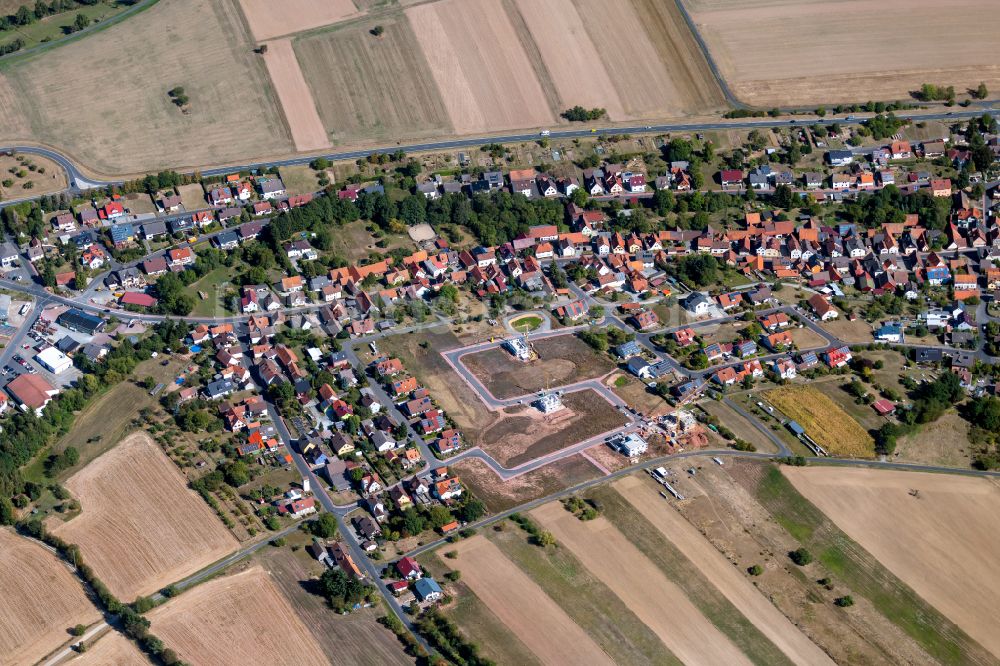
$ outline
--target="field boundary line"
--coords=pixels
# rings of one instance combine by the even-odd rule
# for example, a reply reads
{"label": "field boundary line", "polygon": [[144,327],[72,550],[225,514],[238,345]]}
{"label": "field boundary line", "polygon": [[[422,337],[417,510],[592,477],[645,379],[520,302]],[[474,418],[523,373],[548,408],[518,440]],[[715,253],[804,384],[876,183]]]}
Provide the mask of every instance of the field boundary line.
{"label": "field boundary line", "polygon": [[737,108],[746,108],[749,106],[742,102],[733,94],[715,61],[707,44],[703,38],[696,24],[684,5],[683,0],[673,0],[676,4],[688,28],[692,34],[726,100],[728,103]]}

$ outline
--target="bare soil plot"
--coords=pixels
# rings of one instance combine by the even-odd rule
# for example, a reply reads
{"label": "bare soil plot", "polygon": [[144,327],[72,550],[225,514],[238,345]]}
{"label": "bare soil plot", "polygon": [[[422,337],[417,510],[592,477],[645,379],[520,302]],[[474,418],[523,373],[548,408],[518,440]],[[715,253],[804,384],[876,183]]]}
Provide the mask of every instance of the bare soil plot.
{"label": "bare soil plot", "polygon": [[548,415],[543,415],[532,407],[507,408],[505,416],[500,417],[482,433],[476,441],[485,451],[506,467],[513,467],[594,437],[625,425],[628,420],[595,391],[586,390],[568,394],[563,397],[564,410]]}
{"label": "bare soil plot", "polygon": [[279,173],[286,190],[290,194],[300,194],[313,193],[321,189],[318,182],[317,172],[307,165],[280,166]]}
{"label": "bare soil plot", "polygon": [[1000,578],[986,553],[996,553],[1000,547],[1000,488],[993,480],[888,470],[816,468],[782,468],[783,472],[796,488],[850,536],[921,596],[996,656],[1000,656],[1000,637],[995,630],[1000,624]]}
{"label": "bare soil plot", "polygon": [[389,630],[377,623],[377,618],[384,612],[379,607],[354,611],[346,616],[331,612],[322,596],[309,592],[309,585],[322,574],[324,567],[316,561],[302,548],[294,552],[288,547],[262,549],[254,559],[269,572],[271,581],[281,590],[297,617],[305,619],[308,629],[324,654],[335,655],[337,664],[392,664],[403,666],[414,663],[405,653],[399,641]]}
{"label": "bare soil plot", "polygon": [[359,14],[353,0],[281,0],[277,3],[273,0],[239,0],[253,37],[259,42],[335,23]]}
{"label": "bare soil plot", "polygon": [[69,662],[75,666],[107,666],[111,664],[115,666],[144,666],[151,663],[132,641],[117,631],[111,630],[93,641],[89,642],[85,653],[76,653]]}
{"label": "bare soil plot", "polygon": [[458,134],[550,125],[555,117],[501,0],[443,0],[408,8],[406,12],[436,82],[452,125]]}
{"label": "bare soil plot", "polygon": [[[855,102],[859,89],[873,99],[906,98],[924,82],[954,85],[960,93],[984,80],[992,89],[1000,81],[1000,44],[993,37],[1000,28],[1000,21],[989,0],[957,0],[946,5],[928,0],[887,0],[876,5],[857,0],[834,3],[796,0],[738,0],[724,3],[688,0],[693,16],[715,60],[736,96],[747,103],[762,105]],[[965,48],[954,50],[947,39],[937,40],[920,36],[929,25],[937,35],[961,35]],[[885,25],[894,26],[886,35]]]}
{"label": "bare soil plot", "polygon": [[826,339],[808,327],[799,328],[795,327],[788,330],[795,345],[799,350],[814,349],[822,347],[826,344]]}
{"label": "bare soil plot", "polygon": [[629,375],[622,373],[606,378],[605,383],[615,394],[640,413],[650,416],[656,416],[667,413],[671,408],[668,403],[658,395],[652,392],[644,383]]}
{"label": "bare soil plot", "polygon": [[290,40],[282,39],[269,42],[264,61],[288,124],[295,147],[299,151],[305,152],[326,148],[331,145],[324,126],[319,116],[309,87],[301,70]]}
{"label": "bare soil plot", "polygon": [[91,624],[102,616],[87,596],[80,582],[58,558],[40,546],[16,535],[6,529],[0,529],[0,597],[0,653],[5,664],[31,664],[71,639],[68,629],[78,624]]}
{"label": "bare soil plot", "polygon": [[329,664],[328,660],[304,623],[264,569],[259,566],[240,573],[212,580],[196,587],[149,613],[151,629],[185,661],[196,664],[239,665],[251,663]]}
{"label": "bare soil plot", "polygon": [[[175,0],[159,3],[119,24],[81,40],[13,64],[4,72],[8,86],[0,86],[0,139],[34,140],[58,147],[79,162],[99,172],[122,174],[223,163],[290,152],[293,146],[271,91],[261,57],[253,53],[253,44],[234,0]],[[175,106],[165,92],[181,85],[190,100],[186,113]]]}
{"label": "bare soil plot", "polygon": [[517,360],[509,353],[499,348],[462,356],[462,362],[496,398],[506,399],[534,393],[547,388],[555,388],[603,376],[615,369],[614,364],[604,355],[598,353],[574,335],[569,334],[534,340],[532,344],[538,355],[538,360],[526,363]]}
{"label": "bare soil plot", "polygon": [[841,316],[836,319],[820,323],[822,328],[844,342],[851,343],[869,343],[873,342],[872,326],[860,318],[850,321],[845,316]]}
{"label": "bare soil plot", "polygon": [[[10,186],[0,185],[0,195],[4,200],[38,196],[48,193],[57,192],[65,189],[68,183],[65,171],[54,161],[35,155],[25,154],[17,155],[0,155],[0,182],[13,181]],[[4,112],[0,101],[0,113]]]}
{"label": "bare soil plot", "polygon": [[66,541],[79,545],[86,561],[117,597],[128,599],[151,593],[219,559],[235,549],[238,544],[203,500],[187,487],[184,477],[145,432],[133,434],[68,479],[65,485],[82,504],[82,514],[56,529],[55,533]]}
{"label": "bare soil plot", "polygon": [[579,455],[573,455],[505,481],[501,480],[485,463],[476,459],[462,460],[449,466],[462,481],[494,513],[503,511],[523,503],[549,495],[563,489],[602,476],[597,467]]}
{"label": "bare soil plot", "polygon": [[567,548],[599,579],[615,592],[644,623],[657,634],[666,646],[685,664],[747,664],[751,663],[691,602],[684,593],[610,523],[603,517],[584,522],[565,510],[559,503],[550,503],[530,513],[544,528],[552,532],[560,545]]}
{"label": "bare soil plot", "polygon": [[451,129],[447,111],[426,59],[406,18],[402,14],[378,20],[384,31],[378,38],[371,35],[372,24],[366,22],[296,40],[295,49],[323,124],[334,139],[341,142],[363,140],[408,138],[445,134]]}
{"label": "bare soil plot", "polygon": [[208,204],[205,198],[205,190],[200,184],[196,183],[185,185],[181,185],[177,187],[178,193],[181,197],[183,207],[188,211],[192,211],[207,208]]}
{"label": "bare soil plot", "polygon": [[833,455],[839,455],[861,457],[872,457],[874,453],[874,441],[865,429],[849,415],[829,396],[810,386],[786,386],[765,392],[766,398],[780,411],[803,427],[808,435]]}
{"label": "bare soil plot", "polygon": [[613,486],[635,509],[654,525],[717,587],[719,591],[794,663],[809,664],[834,664],[832,660],[797,628],[762,594],[693,527],[669,504],[664,502],[652,485],[632,475],[617,482]]}
{"label": "bare soil plot", "polygon": [[550,664],[570,663],[613,664],[612,660],[542,589],[514,564],[491,542],[481,535],[460,542],[452,549],[458,553],[456,559],[444,561],[451,568],[461,570],[464,582],[543,663]]}

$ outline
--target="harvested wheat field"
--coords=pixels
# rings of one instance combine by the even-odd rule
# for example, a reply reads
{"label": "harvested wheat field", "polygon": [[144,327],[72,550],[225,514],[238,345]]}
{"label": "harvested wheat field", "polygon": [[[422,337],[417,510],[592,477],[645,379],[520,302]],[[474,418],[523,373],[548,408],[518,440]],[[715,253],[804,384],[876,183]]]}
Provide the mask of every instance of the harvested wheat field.
{"label": "harvested wheat field", "polygon": [[76,666],[143,666],[151,663],[136,646],[133,642],[117,631],[111,630],[96,640],[89,642],[85,653],[78,653],[68,662]]}
{"label": "harvested wheat field", "polygon": [[874,456],[874,441],[865,429],[830,398],[818,390],[808,386],[790,386],[770,390],[764,393],[769,402],[791,419],[797,422],[804,428],[806,433],[832,455],[870,458]]}
{"label": "harvested wheat field", "polygon": [[662,501],[657,490],[645,479],[629,476],[615,483],[614,487],[630,504],[680,550],[725,597],[793,662],[800,664],[834,664],[832,660],[796,627],[728,560],[696,529],[669,504]]}
{"label": "harvested wheat field", "polygon": [[[122,174],[216,164],[291,152],[292,145],[260,56],[253,53],[253,43],[234,0],[162,0],[147,10],[89,37],[10,65],[4,71],[7,85],[0,84],[0,141],[24,140],[41,142],[58,147],[86,167],[103,173]],[[174,105],[166,93],[177,85],[183,87],[190,101],[185,111]]]}
{"label": "harvested wheat field", "polygon": [[258,42],[335,23],[359,14],[352,0],[239,0],[241,6],[253,36]]}
{"label": "harvested wheat field", "polygon": [[566,547],[600,580],[606,585],[654,632],[676,657],[686,664],[751,664],[748,658],[697,609],[679,587],[668,579],[648,558],[605,518],[601,517],[588,521],[581,521],[555,501],[532,511],[531,515],[547,530],[553,533],[560,547]]}
{"label": "harvested wheat field", "polygon": [[272,83],[280,101],[296,149],[304,152],[326,148],[330,146],[323,123],[320,119],[312,95],[301,70],[290,40],[284,39],[269,42],[264,59]]}
{"label": "harvested wheat field", "polygon": [[363,23],[295,40],[295,50],[322,122],[335,140],[342,142],[366,139],[393,140],[450,133],[451,129],[444,103],[411,27],[403,14],[379,20],[385,32],[377,38],[370,34],[371,24]]}
{"label": "harvested wheat field", "polygon": [[867,469],[810,467],[802,468],[781,467],[782,471],[798,491],[836,523],[838,527],[870,553],[918,594],[996,656],[1000,658],[1000,579],[992,555],[1000,551],[1000,487],[992,480],[937,474]]}
{"label": "harvested wheat field", "polygon": [[518,638],[545,664],[579,663],[584,664],[609,664],[613,663],[606,653],[533,581],[515,565],[491,542],[481,535],[460,542],[453,548],[458,554],[454,560],[441,560],[450,567],[461,571],[462,579],[503,623]]}
{"label": "harvested wheat field", "polygon": [[128,600],[151,593],[204,567],[236,549],[238,544],[203,500],[188,487],[181,473],[145,432],[136,432],[69,478],[65,485],[82,504],[82,514],[55,529],[57,536],[80,546],[85,560],[116,596]]}
{"label": "harvested wheat field", "polygon": [[16,535],[5,529],[0,529],[0,662],[7,664],[32,664],[71,639],[67,629],[80,623],[89,624],[100,619],[101,615],[88,598],[81,584],[58,558],[40,546]]}
{"label": "harvested wheat field", "polygon": [[[956,0],[946,3],[929,0],[903,0],[819,2],[812,0],[685,0],[714,59],[737,97],[747,103],[763,105],[857,102],[861,90],[865,99],[905,99],[924,82],[954,86],[959,94],[983,81],[992,89],[1000,85],[1000,41],[995,37],[1000,29],[1000,17],[992,0]],[[955,49],[952,39],[928,36],[928,29],[935,35],[958,35],[963,48]]]}
{"label": "harvested wheat field", "polygon": [[441,95],[452,125],[458,134],[541,126],[554,123],[555,116],[501,0],[442,0],[408,8],[406,12]]}
{"label": "harvested wheat field", "polygon": [[294,664],[305,665],[330,663],[303,622],[263,568],[256,566],[241,573],[215,579],[198,586],[148,614],[152,631],[177,653],[181,659],[194,665]]}

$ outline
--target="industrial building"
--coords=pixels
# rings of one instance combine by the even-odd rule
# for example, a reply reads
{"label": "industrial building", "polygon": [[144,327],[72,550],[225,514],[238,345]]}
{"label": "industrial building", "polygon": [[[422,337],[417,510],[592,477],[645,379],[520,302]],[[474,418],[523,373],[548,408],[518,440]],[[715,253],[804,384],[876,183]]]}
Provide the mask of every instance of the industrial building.
{"label": "industrial building", "polygon": [[72,308],[59,315],[56,321],[60,325],[70,330],[90,335],[94,335],[104,330],[106,323],[103,319],[97,316],[86,313],[76,308]]}
{"label": "industrial building", "polygon": [[35,355],[35,360],[45,368],[54,374],[59,374],[68,370],[72,367],[72,361],[61,351],[55,347],[48,347]]}

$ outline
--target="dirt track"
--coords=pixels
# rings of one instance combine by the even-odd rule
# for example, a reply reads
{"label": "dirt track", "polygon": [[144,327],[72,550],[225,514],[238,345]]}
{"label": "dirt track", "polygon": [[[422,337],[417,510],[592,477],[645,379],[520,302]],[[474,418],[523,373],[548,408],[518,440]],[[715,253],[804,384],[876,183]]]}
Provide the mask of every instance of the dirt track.
{"label": "dirt track", "polygon": [[87,597],[82,586],[72,573],[53,555],[41,547],[15,535],[7,529],[0,529],[0,664],[31,664],[71,639],[66,629],[79,623],[88,624],[100,620],[100,614]]}
{"label": "dirt track", "polygon": [[615,483],[614,487],[641,514],[661,531],[717,588],[723,595],[793,662],[801,664],[834,664],[831,659],[796,627],[750,583],[748,579],[717,551],[715,547],[658,495],[655,489],[644,480],[630,475]]}
{"label": "dirt track", "polygon": [[215,666],[255,664],[294,664],[298,666],[330,664],[303,622],[309,618],[300,618],[263,569],[257,566],[241,573],[212,580],[189,591],[151,612],[148,616],[152,622],[151,631],[161,637],[185,662]]}
{"label": "dirt track", "polygon": [[196,571],[235,550],[239,545],[209,507],[195,492],[187,488],[185,478],[145,432],[136,432],[72,476],[65,485],[82,504],[82,514],[55,529],[54,533],[69,542],[79,545],[86,561],[116,596],[129,601],[140,595],[149,594]]}
{"label": "dirt track", "polygon": [[462,579],[489,608],[544,664],[612,664],[611,659],[542,589],[514,564],[491,542],[481,535],[459,542],[453,549],[459,553],[455,560],[441,560],[447,565],[462,572]]}
{"label": "dirt track", "polygon": [[803,468],[781,467],[782,471],[798,491],[825,513],[845,532],[923,598],[996,656],[1000,658],[1000,576],[997,572],[994,555],[1000,551],[1000,489],[995,482],[983,479],[897,471],[811,467]]}
{"label": "dirt track", "polygon": [[556,501],[533,511],[532,516],[555,535],[560,547],[567,547],[596,577],[613,590],[680,660],[689,665],[748,664],[752,663],[691,602],[684,593],[610,523],[603,516],[587,522],[579,520]]}

